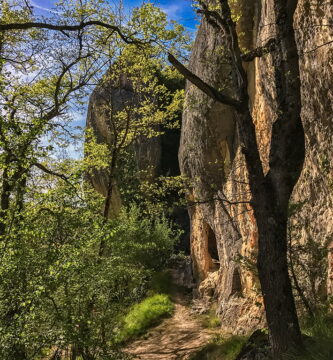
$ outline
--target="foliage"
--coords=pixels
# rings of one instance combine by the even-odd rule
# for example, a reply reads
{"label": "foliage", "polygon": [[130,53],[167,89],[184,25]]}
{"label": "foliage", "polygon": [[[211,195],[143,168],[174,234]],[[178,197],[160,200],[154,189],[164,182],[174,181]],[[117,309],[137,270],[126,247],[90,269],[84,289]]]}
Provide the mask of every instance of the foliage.
{"label": "foliage", "polygon": [[216,336],[214,340],[196,353],[196,354],[191,357],[191,360],[199,360],[203,359],[212,360],[218,360],[222,358],[225,360],[234,360],[239,353],[246,341],[247,337],[237,336],[232,336],[226,339],[220,336]]}
{"label": "foliage", "polygon": [[[164,271],[155,272],[152,276],[150,284],[150,288],[153,293],[160,293],[164,294],[171,295],[173,289],[174,289],[175,285],[173,283],[172,285],[172,280],[169,272],[164,270]],[[171,260],[172,262],[172,257]]]}
{"label": "foliage", "polygon": [[[0,99],[3,106],[0,116],[0,169],[3,173],[0,192],[4,199],[0,213],[0,237],[6,230],[6,223],[15,204],[15,193],[23,194],[25,182],[35,167],[48,171],[47,167],[39,165],[49,156],[61,156],[77,137],[78,130],[71,126],[72,115],[85,105],[87,95],[92,85],[102,81],[102,75],[113,65],[113,82],[119,80],[119,75],[126,73],[136,93],[140,94],[140,106],[134,107],[125,106],[114,114],[116,119],[118,140],[113,148],[124,148],[140,136],[152,137],[160,133],[152,126],[165,121],[172,124],[182,104],[182,91],[178,89],[173,94],[158,82],[156,70],[168,77],[174,72],[168,70],[162,55],[164,47],[184,49],[188,40],[183,27],[175,23],[169,24],[166,15],[161,10],[149,3],[137,8],[126,18],[120,9],[103,0],[69,1],[59,1],[49,18],[37,17],[28,1],[16,1],[3,1],[0,17],[1,23],[23,23],[29,21],[37,21],[54,25],[72,24],[97,20],[122,30],[117,31],[104,27],[87,27],[75,32],[53,31],[45,29],[28,29],[24,31],[17,30],[1,32],[0,43]],[[155,46],[153,41],[158,33],[159,43]],[[129,118],[131,123],[131,131],[126,131]],[[106,150],[110,152],[109,159],[115,157],[110,148]],[[95,142],[95,153],[99,144]]]}
{"label": "foliage", "polygon": [[116,337],[117,342],[123,342],[141,334],[150,327],[157,324],[161,319],[163,317],[171,315],[173,310],[174,306],[167,295],[163,294],[157,294],[147,298],[140,303],[133,306],[123,319],[123,324],[121,328]]}
{"label": "foliage", "polygon": [[[9,359],[14,349],[22,348],[29,359],[41,355],[46,349],[55,348],[64,350],[69,348],[76,349],[77,353],[95,355],[108,354],[111,350],[113,330],[119,325],[119,315],[125,311],[128,306],[142,298],[146,292],[152,272],[163,267],[173,250],[173,245],[177,235],[172,232],[166,219],[141,218],[139,209],[134,206],[127,210],[123,209],[117,219],[105,222],[100,212],[102,199],[93,191],[82,186],[82,177],[77,177],[75,182],[69,183],[60,179],[51,185],[43,174],[38,179],[40,186],[37,190],[32,186],[29,190],[29,199],[20,215],[20,221],[12,226],[11,232],[1,244],[0,289],[0,336],[1,340],[0,355],[1,359]],[[100,257],[99,249],[102,238],[106,245],[107,256]]]}
{"label": "foliage", "polygon": [[[162,217],[157,218],[141,217],[139,208],[133,205],[129,211],[122,211],[116,220],[116,224],[113,225],[107,236],[107,244],[111,244],[106,248],[114,254],[114,244],[117,244],[117,254],[125,262],[135,265],[144,267],[158,271],[166,265],[168,259],[172,254],[174,245],[177,240],[178,234],[172,230],[167,220]],[[129,244],[133,251],[128,251]],[[117,240],[122,238],[122,241]]]}

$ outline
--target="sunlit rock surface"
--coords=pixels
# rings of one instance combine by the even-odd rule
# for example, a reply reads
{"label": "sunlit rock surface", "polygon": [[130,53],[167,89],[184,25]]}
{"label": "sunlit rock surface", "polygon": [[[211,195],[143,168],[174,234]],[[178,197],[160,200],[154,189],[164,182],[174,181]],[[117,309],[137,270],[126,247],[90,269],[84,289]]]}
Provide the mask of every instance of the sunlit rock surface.
{"label": "sunlit rock surface", "polygon": [[[223,329],[233,332],[244,333],[263,324],[265,320],[262,311],[260,290],[254,267],[257,247],[257,233],[255,220],[248,202],[250,198],[246,171],[243,156],[239,150],[238,138],[231,108],[216,103],[188,82],[187,87],[179,159],[182,173],[194,181],[188,198],[194,202],[189,211],[191,222],[191,249],[194,271],[199,285],[211,272],[220,271],[215,292],[218,299],[218,311]],[[333,7],[328,1],[300,0],[295,17],[295,26],[299,49],[302,86],[302,115],[306,136],[306,158],[302,174],[294,192],[292,203],[301,204],[291,223],[299,227],[300,243],[310,238],[333,249],[333,121],[332,117],[333,93],[333,45],[328,43],[333,41],[331,22]],[[268,55],[246,65],[249,78],[249,90],[262,161],[266,172],[268,168],[268,153],[271,126],[275,119],[275,93],[272,69],[272,56]],[[232,94],[230,71],[222,51],[223,41],[221,34],[203,20],[198,31],[189,66],[192,71],[210,84]],[[239,0],[237,10],[243,14],[238,24],[242,48],[249,49],[264,45],[274,35],[273,0],[259,0],[251,2]],[[333,254],[329,253],[329,265],[328,274],[322,274],[318,282],[324,297],[333,293]]]}

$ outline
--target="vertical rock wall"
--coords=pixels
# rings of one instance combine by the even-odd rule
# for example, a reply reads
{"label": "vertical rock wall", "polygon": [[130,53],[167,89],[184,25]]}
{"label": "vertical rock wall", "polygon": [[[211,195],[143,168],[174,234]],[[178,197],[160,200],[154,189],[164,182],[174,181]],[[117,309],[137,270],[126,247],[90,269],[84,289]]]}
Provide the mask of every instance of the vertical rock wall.
{"label": "vertical rock wall", "polygon": [[[245,332],[264,323],[259,285],[255,273],[255,263],[257,240],[256,224],[248,201],[250,197],[247,181],[247,175],[243,157],[239,150],[237,133],[231,108],[216,103],[192,85],[187,84],[186,99],[179,156],[182,173],[194,181],[188,197],[197,201],[189,210],[191,222],[191,249],[195,273],[199,282],[203,281],[210,272],[218,271],[216,294],[218,298],[218,310],[224,330],[241,333]],[[333,205],[333,140],[332,99],[333,93],[332,44],[322,45],[332,40],[332,16],[332,5],[325,1],[299,0],[295,21],[299,47],[302,84],[302,116],[306,134],[307,150],[303,173],[294,193],[292,202],[303,204],[292,220],[301,226],[301,242],[308,237],[332,247]],[[268,154],[271,126],[275,119],[275,92],[272,71],[272,56],[268,55],[246,65],[249,78],[249,91],[261,155],[266,171],[268,167]],[[225,85],[230,83],[230,70],[225,60],[222,34],[203,19],[198,32],[189,66],[193,72],[215,87],[219,87],[232,94],[232,87]],[[251,1],[239,0],[236,11],[241,12],[242,16],[238,24],[242,47],[249,49],[263,45],[274,36],[274,16],[272,0]],[[327,277],[323,274],[329,291],[333,290],[333,280],[332,275],[333,259],[330,257],[330,271]],[[218,270],[209,246],[212,241],[216,242],[219,260]]]}
{"label": "vertical rock wall", "polygon": [[[107,83],[102,81],[94,90],[90,98],[86,124],[87,128],[92,128],[98,143],[112,144],[113,136],[108,111],[110,104],[115,112],[123,109],[123,103],[132,103],[135,107],[137,102],[137,97],[134,92],[130,83],[125,76],[120,76],[119,83],[115,87],[111,82]],[[134,152],[136,165],[139,170],[150,170],[150,176],[154,177],[160,175],[162,146],[160,137],[148,138],[141,137],[135,141],[132,147]],[[95,189],[105,197],[107,193],[108,183],[108,178],[107,173],[103,170],[99,170],[90,176],[90,180]],[[111,203],[110,215],[117,213],[119,211],[122,202],[118,184],[115,185]],[[120,168],[123,165],[119,164]]]}

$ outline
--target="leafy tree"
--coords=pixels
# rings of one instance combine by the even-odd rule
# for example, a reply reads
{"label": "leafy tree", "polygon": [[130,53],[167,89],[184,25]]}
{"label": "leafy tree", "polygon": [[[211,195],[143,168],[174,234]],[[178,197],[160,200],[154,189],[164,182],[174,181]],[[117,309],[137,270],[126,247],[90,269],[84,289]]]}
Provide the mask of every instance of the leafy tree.
{"label": "leafy tree", "polygon": [[[118,218],[105,222],[100,210],[103,199],[91,189],[82,186],[83,180],[81,161],[53,164],[63,173],[72,173],[72,183],[63,181],[41,171],[35,175],[34,183],[28,183],[25,207],[21,214],[20,222],[12,228],[5,242],[1,244],[0,291],[1,346],[0,355],[2,359],[31,359],[43,357],[51,351],[59,355],[69,351],[73,359],[81,356],[86,360],[111,356],[114,351],[114,338],[121,316],[132,303],[142,298],[147,288],[152,272],[164,267],[173,250],[174,242],[177,236],[170,228],[168,222],[163,218],[142,218],[140,210],[136,207],[122,210]],[[105,256],[101,257],[98,250],[102,238],[105,245]],[[34,188],[36,182],[40,183],[38,189]]]}
{"label": "leafy tree", "polygon": [[[129,52],[123,44],[138,46],[145,58],[150,59],[158,51],[150,45],[157,35],[152,35],[151,26],[160,39],[172,46],[183,38],[182,29],[176,27],[170,28],[165,15],[150,4],[135,10],[124,26],[115,9],[111,8],[106,1],[93,0],[89,1],[59,1],[57,13],[45,22],[37,20],[28,1],[3,1],[0,24],[0,82],[1,90],[0,137],[1,195],[0,212],[1,284],[0,288],[1,352],[2,359],[30,359],[42,357],[44,350],[55,349],[55,358],[70,350],[72,359],[82,356],[85,360],[108,355],[113,352],[112,335],[117,323],[117,316],[124,307],[143,295],[151,272],[161,267],[173,247],[174,236],[165,220],[139,218],[139,210],[133,209],[110,221],[100,216],[101,198],[86,189],[82,178],[84,173],[91,170],[91,161],[96,168],[110,165],[103,157],[109,154],[108,150],[92,140],[88,157],[80,165],[66,160],[60,164],[53,160],[66,137],[73,139],[76,135],[69,126],[74,105],[84,104],[88,89],[100,81],[101,76],[116,59],[120,63],[121,53],[134,54],[133,59],[140,59],[136,47]],[[149,74],[142,61],[131,66],[134,75],[141,71],[146,88],[141,94],[148,94],[159,86]],[[131,115],[130,120],[139,119],[143,122],[157,109],[157,101],[152,106],[146,101],[135,117]],[[119,137],[124,135],[125,113],[132,110],[125,106],[117,115]],[[134,138],[125,136],[123,143],[116,142],[116,148],[127,146]],[[99,256],[102,242],[107,256]],[[161,88],[164,97],[170,96]],[[162,111],[174,112],[171,108]]]}
{"label": "leafy tree", "polygon": [[[145,48],[144,54],[134,46],[127,46],[114,64],[110,64],[110,69],[103,78],[97,88],[98,98],[98,106],[90,113],[90,117],[99,117],[101,121],[106,121],[107,131],[101,140],[108,145],[108,156],[109,162],[107,173],[108,183],[104,209],[104,217],[109,217],[113,189],[116,183],[118,168],[118,162],[133,153],[133,148],[142,146],[142,142],[163,135],[164,128],[177,127],[183,99],[183,90],[170,91],[160,79],[168,69],[155,47]],[[145,169],[148,177],[149,169]],[[98,174],[99,178],[105,174]]]}

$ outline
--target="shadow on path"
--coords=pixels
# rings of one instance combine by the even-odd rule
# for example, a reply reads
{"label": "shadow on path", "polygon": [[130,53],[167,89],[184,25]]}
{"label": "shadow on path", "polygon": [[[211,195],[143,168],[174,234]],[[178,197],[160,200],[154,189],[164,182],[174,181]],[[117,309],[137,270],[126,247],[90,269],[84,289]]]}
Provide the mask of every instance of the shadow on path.
{"label": "shadow on path", "polygon": [[156,327],[151,329],[144,337],[137,340],[128,345],[124,350],[127,353],[134,355],[134,359],[149,360],[174,360],[189,359],[190,355],[194,353],[204,345],[207,344],[216,332],[208,329],[204,328],[199,319],[191,313],[189,306],[190,300],[188,296],[182,293],[178,292],[171,297],[175,305],[175,310],[172,317],[164,320],[161,324]]}

